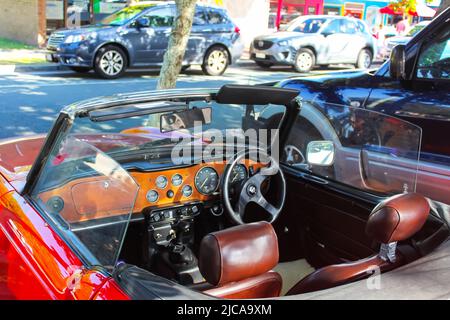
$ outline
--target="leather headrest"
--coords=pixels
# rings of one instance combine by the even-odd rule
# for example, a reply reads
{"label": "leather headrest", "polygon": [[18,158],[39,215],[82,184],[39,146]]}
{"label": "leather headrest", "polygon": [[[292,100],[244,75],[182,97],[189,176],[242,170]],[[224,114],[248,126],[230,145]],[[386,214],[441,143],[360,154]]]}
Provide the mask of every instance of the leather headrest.
{"label": "leather headrest", "polygon": [[421,229],[428,217],[430,209],[429,203],[422,195],[415,193],[408,193],[394,196],[387,199],[376,206],[369,217],[366,227],[366,234],[376,240],[382,243],[387,243],[405,240],[409,238]]}
{"label": "leather headrest", "polygon": [[200,245],[199,264],[199,269],[206,280],[211,284],[217,286],[263,274],[269,271],[277,265],[279,259],[278,242],[276,234],[271,224],[264,222],[258,222],[238,226],[206,235],[202,240]]}

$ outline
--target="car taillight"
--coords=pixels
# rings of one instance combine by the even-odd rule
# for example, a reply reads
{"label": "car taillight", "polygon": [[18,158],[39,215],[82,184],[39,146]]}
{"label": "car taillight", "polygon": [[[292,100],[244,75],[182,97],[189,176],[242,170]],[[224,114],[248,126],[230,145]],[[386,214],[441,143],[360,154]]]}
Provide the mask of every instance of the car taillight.
{"label": "car taillight", "polygon": [[240,30],[241,31],[239,27],[237,26],[235,26],[234,32],[240,34]]}

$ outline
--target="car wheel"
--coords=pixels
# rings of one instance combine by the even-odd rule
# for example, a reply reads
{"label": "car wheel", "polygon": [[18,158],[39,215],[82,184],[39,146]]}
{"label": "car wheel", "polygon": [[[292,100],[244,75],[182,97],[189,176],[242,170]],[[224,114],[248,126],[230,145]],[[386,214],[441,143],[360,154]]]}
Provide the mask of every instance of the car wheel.
{"label": "car wheel", "polygon": [[70,67],[71,70],[78,73],[89,73],[91,69],[92,68],[84,67]]}
{"label": "car wheel", "polygon": [[125,71],[127,67],[128,62],[127,57],[123,50],[120,48],[112,45],[108,45],[100,49],[96,56],[94,65],[96,73],[101,77],[105,79],[115,79],[121,76]]}
{"label": "car wheel", "polygon": [[301,48],[297,53],[295,58],[294,65],[294,69],[298,72],[308,72],[314,67],[315,63],[315,55],[313,51],[309,49],[305,48]]}
{"label": "car wheel", "polygon": [[366,49],[362,49],[364,50],[361,50],[358,56],[357,65],[356,63],[356,68],[361,69],[368,69],[372,63],[372,55],[370,51]]}
{"label": "car wheel", "polygon": [[181,72],[184,72],[188,70],[191,66],[192,65],[185,65],[181,67]]}
{"label": "car wheel", "polygon": [[264,68],[271,68],[269,67],[273,66],[273,63],[269,62],[259,61],[255,61],[255,62],[259,67]]}
{"label": "car wheel", "polygon": [[227,50],[223,47],[219,46],[215,46],[209,49],[204,58],[204,61],[202,65],[202,69],[205,74],[215,76],[222,75],[227,68],[229,63],[229,59]]}

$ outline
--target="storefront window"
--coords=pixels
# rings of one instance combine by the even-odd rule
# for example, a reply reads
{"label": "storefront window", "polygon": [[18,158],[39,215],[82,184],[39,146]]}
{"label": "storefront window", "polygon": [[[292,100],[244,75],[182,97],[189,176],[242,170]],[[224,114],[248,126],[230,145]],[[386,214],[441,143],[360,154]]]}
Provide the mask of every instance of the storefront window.
{"label": "storefront window", "polygon": [[[280,22],[280,28],[284,28],[290,22],[300,16],[305,14],[305,6],[308,0],[284,0],[282,4]],[[271,0],[270,5],[269,28],[275,28],[276,20],[276,16],[278,8],[278,0]],[[316,8],[312,6],[308,7],[308,11],[306,14],[316,14]],[[314,11],[309,13],[309,10]]]}
{"label": "storefront window", "polygon": [[93,0],[93,5],[94,11],[95,21],[99,21],[111,14],[124,8],[127,4],[127,0]]}
{"label": "storefront window", "polygon": [[358,19],[362,19],[364,10],[364,4],[354,3],[348,3],[348,2],[344,4],[344,16],[357,18]]}
{"label": "storefront window", "polygon": [[47,35],[53,31],[53,30],[61,28],[76,28],[88,24],[92,22],[92,17],[91,13],[92,9],[92,0],[46,0]]}
{"label": "storefront window", "polygon": [[340,14],[340,8],[338,7],[324,7],[324,15],[339,16]]}

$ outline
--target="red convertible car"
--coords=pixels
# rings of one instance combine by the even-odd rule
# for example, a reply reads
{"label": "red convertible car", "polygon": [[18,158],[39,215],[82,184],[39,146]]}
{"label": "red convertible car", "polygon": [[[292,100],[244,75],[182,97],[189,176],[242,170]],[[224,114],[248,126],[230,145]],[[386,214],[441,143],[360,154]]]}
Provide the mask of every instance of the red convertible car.
{"label": "red convertible car", "polygon": [[302,99],[297,90],[273,87],[227,85],[217,90],[171,90],[99,98],[67,106],[62,110],[48,135],[0,141],[0,299],[240,299],[267,298],[305,299],[325,298],[441,298],[449,295],[449,208],[415,192],[422,129],[410,123],[384,114],[342,105],[330,105],[314,114],[328,120],[321,132],[328,132],[325,140],[304,142],[306,151],[292,150],[297,134],[314,128],[295,128],[297,118],[311,109],[302,109]]}

